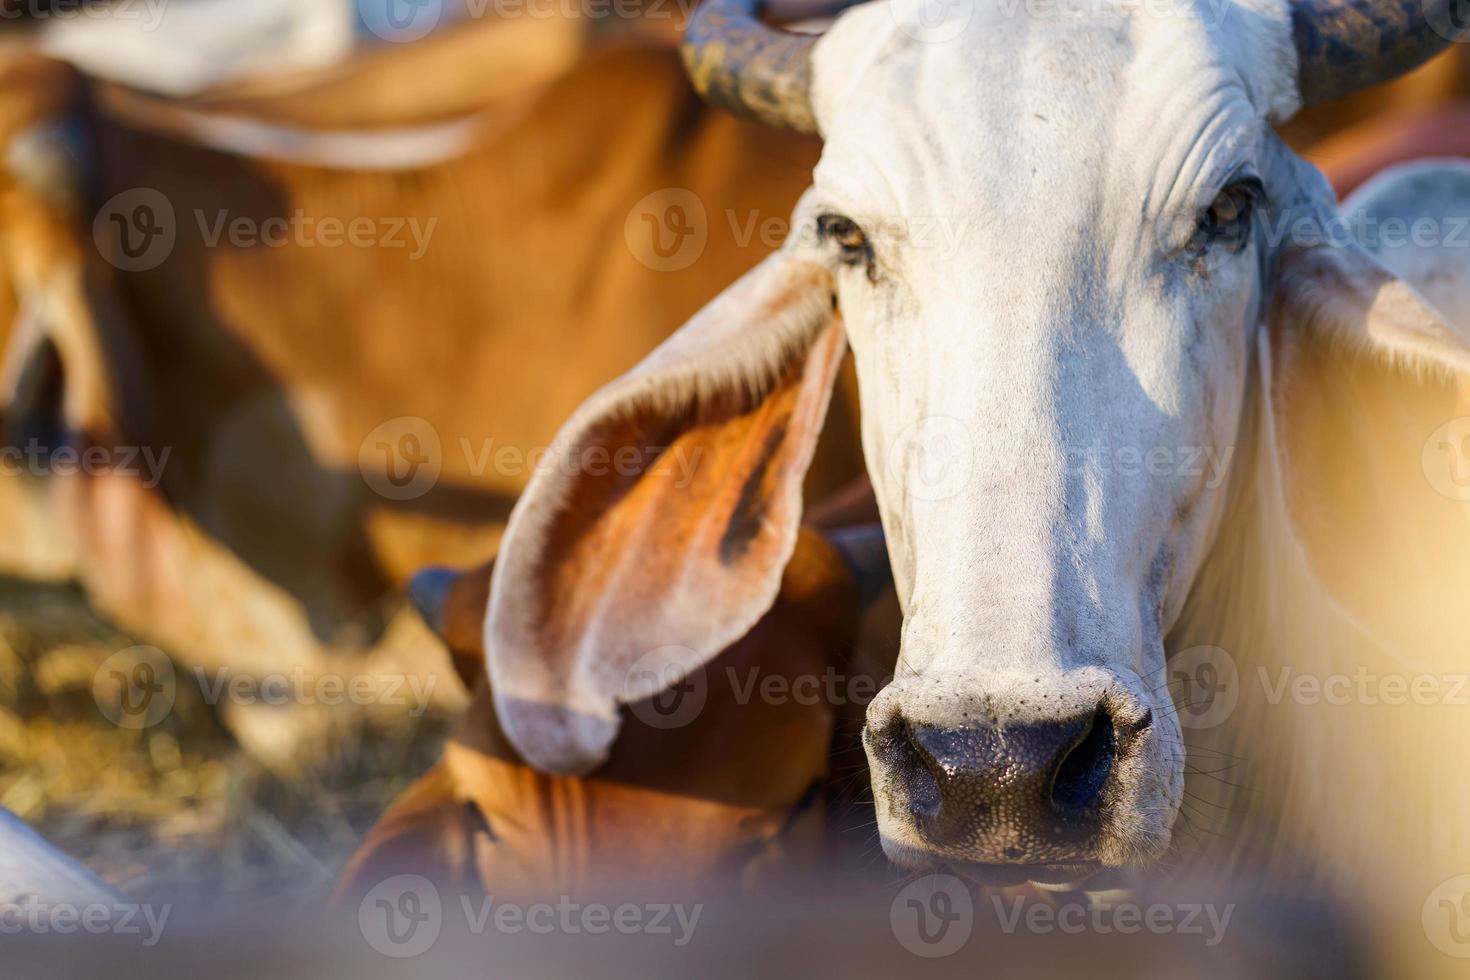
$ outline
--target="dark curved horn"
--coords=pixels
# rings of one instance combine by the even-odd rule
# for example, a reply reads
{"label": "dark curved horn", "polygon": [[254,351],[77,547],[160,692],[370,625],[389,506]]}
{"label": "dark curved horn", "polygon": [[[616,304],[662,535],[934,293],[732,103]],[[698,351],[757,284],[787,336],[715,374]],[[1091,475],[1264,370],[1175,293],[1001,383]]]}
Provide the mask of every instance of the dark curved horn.
{"label": "dark curved horn", "polygon": [[1465,37],[1470,25],[1456,10],[1461,0],[1295,0],[1292,5],[1293,36],[1298,56],[1298,81],[1304,104],[1311,105],[1340,98],[1408,72],[1444,49],[1449,44]]}
{"label": "dark curved horn", "polygon": [[696,90],[708,101],[731,112],[772,126],[810,133],[818,132],[810,101],[811,72],[810,55],[818,36],[793,33],[766,26],[756,15],[761,0],[705,0],[696,9],[686,29],[682,49],[684,64]]}

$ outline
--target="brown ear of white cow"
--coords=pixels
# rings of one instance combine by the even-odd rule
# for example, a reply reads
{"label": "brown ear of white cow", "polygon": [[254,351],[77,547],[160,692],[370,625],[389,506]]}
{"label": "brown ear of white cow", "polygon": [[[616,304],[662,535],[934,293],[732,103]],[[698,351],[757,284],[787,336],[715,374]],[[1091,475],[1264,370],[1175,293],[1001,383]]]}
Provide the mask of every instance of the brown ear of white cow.
{"label": "brown ear of white cow", "polygon": [[633,370],[593,395],[562,429],[511,516],[496,565],[485,630],[488,669],[502,728],[525,759],[545,772],[583,774],[604,762],[619,728],[619,706],[649,697],[685,676],[746,633],[772,605],[796,540],[804,482],[846,345],[827,270],[778,252],[724,292]]}
{"label": "brown ear of white cow", "polygon": [[1462,250],[1394,261],[1415,279],[1411,286],[1357,244],[1290,249],[1282,258],[1273,313],[1261,351],[1267,395],[1268,433],[1273,442],[1278,485],[1294,535],[1306,563],[1335,605],[1373,639],[1390,650],[1419,655],[1470,629],[1470,605],[1443,601],[1445,584],[1470,574],[1470,346],[1463,335],[1470,323],[1451,324],[1415,288],[1433,291],[1445,309],[1461,308],[1451,293],[1470,293],[1470,263]]}

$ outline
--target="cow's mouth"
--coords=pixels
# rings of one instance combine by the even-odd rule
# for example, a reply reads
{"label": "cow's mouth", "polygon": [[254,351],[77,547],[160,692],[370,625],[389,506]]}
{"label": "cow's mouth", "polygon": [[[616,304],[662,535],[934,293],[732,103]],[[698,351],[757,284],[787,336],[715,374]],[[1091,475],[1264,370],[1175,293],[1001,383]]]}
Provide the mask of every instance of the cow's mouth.
{"label": "cow's mouth", "polygon": [[966,865],[964,870],[987,885],[1006,887],[1030,883],[1049,890],[1075,890],[1101,877],[1109,877],[1102,873],[1109,870],[1098,862],[1088,862],[1053,864],[1021,864],[1017,865],[977,864]]}

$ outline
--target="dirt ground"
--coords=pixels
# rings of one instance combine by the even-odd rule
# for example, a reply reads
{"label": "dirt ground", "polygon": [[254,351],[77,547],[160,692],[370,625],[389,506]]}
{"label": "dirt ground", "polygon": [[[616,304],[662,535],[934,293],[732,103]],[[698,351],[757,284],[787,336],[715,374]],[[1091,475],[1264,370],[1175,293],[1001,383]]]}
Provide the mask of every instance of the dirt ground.
{"label": "dirt ground", "polygon": [[178,684],[174,705],[163,720],[140,731],[117,726],[105,717],[93,693],[94,676],[107,658],[138,643],[101,620],[77,589],[0,579],[0,802],[133,898],[198,890],[265,901],[287,894],[304,901],[320,900],[361,835],[401,789],[435,759],[451,720],[439,706],[414,717],[399,711],[353,709],[291,767],[268,766],[242,751],[199,685]]}

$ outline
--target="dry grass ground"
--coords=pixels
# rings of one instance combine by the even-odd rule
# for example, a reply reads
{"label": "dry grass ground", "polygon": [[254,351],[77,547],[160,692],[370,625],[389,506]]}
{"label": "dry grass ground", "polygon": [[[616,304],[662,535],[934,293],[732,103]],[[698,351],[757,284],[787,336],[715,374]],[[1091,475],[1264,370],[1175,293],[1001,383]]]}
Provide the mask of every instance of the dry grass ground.
{"label": "dry grass ground", "polygon": [[292,767],[267,766],[242,750],[199,684],[179,683],[171,712],[143,731],[117,727],[104,716],[93,696],[93,678],[106,658],[138,642],[101,621],[77,589],[0,580],[0,802],[136,899],[197,889],[249,901],[276,901],[282,894],[313,902],[326,892],[340,865],[381,810],[403,786],[432,762],[449,725],[445,709],[433,708],[416,718],[401,710],[344,708]]}

